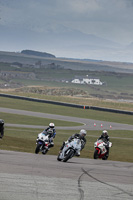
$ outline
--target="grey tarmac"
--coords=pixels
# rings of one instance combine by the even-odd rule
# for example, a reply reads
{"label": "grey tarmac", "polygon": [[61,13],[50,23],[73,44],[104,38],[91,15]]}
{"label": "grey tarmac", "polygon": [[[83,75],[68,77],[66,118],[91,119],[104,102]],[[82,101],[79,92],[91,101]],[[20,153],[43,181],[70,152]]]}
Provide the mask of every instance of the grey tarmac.
{"label": "grey tarmac", "polygon": [[0,200],[46,200],[63,200],[61,199],[68,200],[93,200],[97,199],[118,200],[133,200],[133,163],[120,162],[114,161],[108,161],[88,159],[76,157],[73,158],[66,163],[57,161],[57,156],[47,155],[38,154],[38,155],[29,153],[9,151],[0,150]]}
{"label": "grey tarmac", "polygon": [[[9,151],[0,150],[0,200],[46,200],[93,200],[97,199],[118,200],[133,200],[133,163],[111,161],[95,160],[75,157],[70,160],[66,163],[61,162],[57,161],[57,156],[39,154],[39,155],[29,153]],[[101,122],[104,129],[108,129],[110,125],[110,122],[98,121],[90,119],[85,119],[81,118],[64,116],[49,114],[26,111],[4,108],[0,108],[0,112],[2,112],[32,116],[69,121],[78,122],[84,125],[73,127],[56,127],[56,129],[77,130],[84,128],[87,130],[101,130]],[[111,123],[112,129],[115,130],[133,130],[133,126],[131,125],[115,123]],[[6,126],[12,126],[38,128],[44,128],[44,126],[40,126],[11,124],[6,124]],[[96,123],[96,126],[93,124]]]}
{"label": "grey tarmac", "polygon": [[[2,112],[16,114],[31,116],[41,117],[43,118],[47,118],[52,120],[56,119],[57,120],[69,121],[74,122],[81,123],[81,126],[74,126],[60,127],[56,126],[56,129],[65,130],[79,130],[85,128],[83,129],[90,130],[100,130],[107,129],[107,130],[111,128],[113,130],[133,130],[133,125],[124,124],[112,122],[110,122],[99,120],[88,119],[75,117],[65,116],[53,114],[44,113],[36,112],[21,110],[5,108],[1,108],[0,106],[0,112]],[[43,126],[30,125],[14,124],[10,124],[6,123],[6,126],[19,127],[36,128],[46,128]]]}

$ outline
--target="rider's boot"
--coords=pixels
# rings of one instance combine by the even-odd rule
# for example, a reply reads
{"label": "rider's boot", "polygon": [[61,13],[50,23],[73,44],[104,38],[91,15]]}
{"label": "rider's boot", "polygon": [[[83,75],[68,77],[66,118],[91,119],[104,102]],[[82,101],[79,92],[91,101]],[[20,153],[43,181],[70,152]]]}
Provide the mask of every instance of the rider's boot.
{"label": "rider's boot", "polygon": [[61,153],[64,147],[65,143],[63,140],[63,143],[60,149],[59,153]]}

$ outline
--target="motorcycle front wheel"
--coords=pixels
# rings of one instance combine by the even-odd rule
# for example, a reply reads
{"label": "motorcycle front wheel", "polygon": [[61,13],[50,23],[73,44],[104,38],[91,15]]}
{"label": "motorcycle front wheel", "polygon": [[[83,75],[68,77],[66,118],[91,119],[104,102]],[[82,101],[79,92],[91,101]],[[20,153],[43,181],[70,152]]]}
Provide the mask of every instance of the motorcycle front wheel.
{"label": "motorcycle front wheel", "polygon": [[41,144],[38,143],[35,150],[35,153],[38,154],[40,150]]}
{"label": "motorcycle front wheel", "polygon": [[57,155],[57,160],[60,161],[62,160],[58,157],[60,157],[60,152],[58,156]]}
{"label": "motorcycle front wheel", "polygon": [[65,157],[63,160],[63,162],[67,162],[72,156],[73,155],[73,151],[71,150]]}
{"label": "motorcycle front wheel", "polygon": [[95,149],[93,158],[96,159],[98,159],[98,150]]}

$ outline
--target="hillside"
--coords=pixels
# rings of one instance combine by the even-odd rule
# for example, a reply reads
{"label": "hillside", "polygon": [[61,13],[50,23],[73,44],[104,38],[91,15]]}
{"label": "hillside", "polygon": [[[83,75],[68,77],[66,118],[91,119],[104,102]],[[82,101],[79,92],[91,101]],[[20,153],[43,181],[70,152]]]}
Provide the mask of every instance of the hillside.
{"label": "hillside", "polygon": [[21,54],[24,54],[34,56],[44,57],[55,58],[55,56],[51,54],[44,52],[35,51],[31,50],[23,50],[22,49]]}
{"label": "hillside", "polygon": [[[43,57],[32,55],[28,55],[23,53],[7,52],[0,52],[0,91],[5,92],[12,92],[16,94],[26,94],[32,96],[32,94],[38,95],[59,96],[90,98],[109,99],[124,101],[133,101],[133,64],[129,63],[109,62],[100,61],[94,60],[78,60],[66,58],[47,57]],[[86,84],[76,84],[72,83],[72,80],[76,79],[80,80],[84,78],[95,79],[99,79],[103,83],[102,85]],[[36,52],[29,52],[31,53],[36,54]]]}
{"label": "hillside", "polygon": [[43,65],[47,65],[53,63],[55,63],[55,65],[58,65],[65,69],[80,70],[100,71],[121,72],[132,73],[133,73],[133,63],[127,63],[115,62],[92,60],[84,60],[65,58],[57,58],[53,56],[51,57],[50,58],[48,53],[47,57],[41,57],[36,55],[32,55],[24,54],[17,52],[8,52],[0,51],[0,62],[5,62],[9,63],[18,62],[24,64],[34,65],[36,62],[41,61],[41,62]]}

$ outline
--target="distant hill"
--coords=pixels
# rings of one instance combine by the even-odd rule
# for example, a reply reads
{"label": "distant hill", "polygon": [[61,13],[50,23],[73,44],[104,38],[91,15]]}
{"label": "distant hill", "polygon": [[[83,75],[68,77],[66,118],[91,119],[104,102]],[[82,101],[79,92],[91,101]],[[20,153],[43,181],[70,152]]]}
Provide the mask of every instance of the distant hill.
{"label": "distant hill", "polygon": [[44,52],[35,51],[31,50],[22,50],[21,53],[23,54],[36,56],[45,57],[55,58],[55,56],[51,54]]}
{"label": "distant hill", "polygon": [[119,62],[104,61],[100,60],[86,59],[81,59],[54,57],[42,57],[35,55],[31,55],[18,52],[12,52],[0,51],[0,64],[1,62],[6,63],[13,63],[13,64],[17,62],[18,63],[29,65],[34,65],[39,61],[41,61],[41,64],[44,65],[50,66],[54,64],[55,66],[59,66],[62,68],[66,69],[70,69],[78,71],[78,70],[93,71],[106,71],[110,72],[133,73],[133,63]]}

